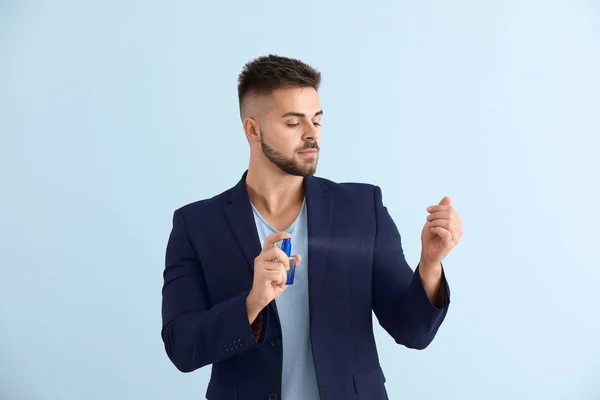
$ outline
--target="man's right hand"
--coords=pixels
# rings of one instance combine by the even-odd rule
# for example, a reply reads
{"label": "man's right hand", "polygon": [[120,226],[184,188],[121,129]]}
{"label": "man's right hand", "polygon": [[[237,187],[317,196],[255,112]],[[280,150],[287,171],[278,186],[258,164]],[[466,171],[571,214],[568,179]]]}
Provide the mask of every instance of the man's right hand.
{"label": "man's right hand", "polygon": [[[249,322],[252,324],[262,309],[285,291],[286,287],[287,271],[290,269],[288,257],[282,250],[275,246],[276,243],[286,238],[292,237],[289,233],[281,232],[277,232],[266,237],[262,251],[256,258],[254,262],[254,269],[253,286],[246,300]],[[294,255],[297,267],[300,263],[301,259],[299,255]]]}

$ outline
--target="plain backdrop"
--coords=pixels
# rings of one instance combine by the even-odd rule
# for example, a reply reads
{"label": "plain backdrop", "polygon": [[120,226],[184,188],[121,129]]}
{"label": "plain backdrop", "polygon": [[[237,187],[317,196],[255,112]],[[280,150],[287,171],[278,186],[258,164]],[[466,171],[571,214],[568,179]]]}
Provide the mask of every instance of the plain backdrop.
{"label": "plain backdrop", "polygon": [[600,399],[599,233],[600,5],[595,1],[355,1],[335,2],[221,1],[0,1],[0,223],[0,399],[12,400],[203,399],[210,367],[183,375],[168,361],[161,339],[161,291],[164,253],[173,211],[184,204],[214,195],[236,184],[248,164],[248,147],[238,118],[236,80],[244,63],[268,52],[300,58],[322,71],[323,143],[318,175],[337,181],[369,182],[382,186],[384,200],[399,228],[408,260],[414,269],[420,253],[420,232],[429,206],[449,194],[464,222],[464,239],[445,261],[453,301],[447,318],[432,346],[421,352],[400,347],[375,323],[378,345],[391,399],[491,400],[496,399]]}

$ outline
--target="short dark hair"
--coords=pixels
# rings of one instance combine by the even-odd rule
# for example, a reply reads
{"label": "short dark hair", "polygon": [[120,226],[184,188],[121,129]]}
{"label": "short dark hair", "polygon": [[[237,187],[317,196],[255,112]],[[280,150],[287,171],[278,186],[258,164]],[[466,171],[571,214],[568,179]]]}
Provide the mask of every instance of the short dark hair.
{"label": "short dark hair", "polygon": [[238,78],[238,96],[240,111],[242,113],[243,103],[247,95],[256,94],[263,95],[269,95],[274,89],[289,87],[311,87],[318,91],[321,83],[321,73],[316,69],[297,59],[271,54],[258,57],[244,65],[243,69]]}

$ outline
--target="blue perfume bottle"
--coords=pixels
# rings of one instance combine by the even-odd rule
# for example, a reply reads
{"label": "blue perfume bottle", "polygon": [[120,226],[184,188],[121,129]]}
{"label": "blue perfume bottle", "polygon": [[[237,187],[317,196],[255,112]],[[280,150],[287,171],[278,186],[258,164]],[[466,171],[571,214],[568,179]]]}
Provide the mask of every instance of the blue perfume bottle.
{"label": "blue perfume bottle", "polygon": [[296,263],[296,259],[291,256],[291,250],[292,246],[290,237],[282,240],[281,250],[285,253],[289,260],[289,264],[290,268],[287,273],[286,285],[292,285],[294,281]]}

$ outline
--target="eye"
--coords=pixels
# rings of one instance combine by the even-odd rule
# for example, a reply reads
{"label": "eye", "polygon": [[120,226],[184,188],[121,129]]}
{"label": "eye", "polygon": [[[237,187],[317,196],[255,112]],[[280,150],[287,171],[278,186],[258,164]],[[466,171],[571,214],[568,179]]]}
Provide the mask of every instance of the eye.
{"label": "eye", "polygon": [[321,126],[321,123],[316,122],[312,124],[316,125],[314,126]]}
{"label": "eye", "polygon": [[299,126],[299,123],[294,124],[290,124],[288,123],[287,125],[288,127],[293,128]]}

